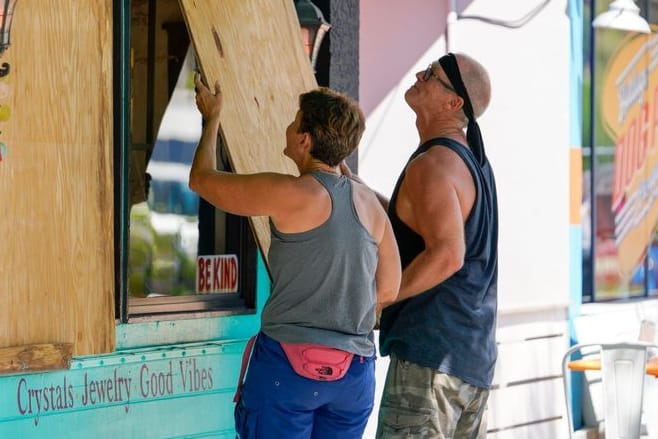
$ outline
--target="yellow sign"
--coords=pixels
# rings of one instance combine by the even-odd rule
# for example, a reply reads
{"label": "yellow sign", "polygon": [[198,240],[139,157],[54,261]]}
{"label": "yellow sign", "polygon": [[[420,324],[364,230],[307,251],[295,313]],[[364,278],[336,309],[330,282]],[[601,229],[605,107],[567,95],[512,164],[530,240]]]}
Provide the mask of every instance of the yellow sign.
{"label": "yellow sign", "polygon": [[628,277],[639,263],[652,237],[653,232],[658,220],[658,36],[642,35],[631,36],[622,43],[607,65],[601,98],[601,109],[604,126],[611,138],[615,140],[614,177],[611,206],[615,224],[615,240],[617,244],[620,272]]}

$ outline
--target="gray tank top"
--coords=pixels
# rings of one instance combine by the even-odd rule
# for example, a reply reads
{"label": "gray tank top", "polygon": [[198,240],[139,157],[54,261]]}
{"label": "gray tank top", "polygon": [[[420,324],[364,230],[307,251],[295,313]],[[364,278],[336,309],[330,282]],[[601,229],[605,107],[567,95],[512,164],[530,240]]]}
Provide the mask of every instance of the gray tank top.
{"label": "gray tank top", "polygon": [[275,340],[291,343],[308,343],[325,345],[364,356],[372,356],[375,350],[373,332],[375,321],[376,294],[375,275],[377,264],[378,244],[361,223],[353,203],[351,180],[345,177],[323,172],[312,172],[311,175],[325,187],[331,197],[332,211],[327,221],[314,229],[300,233],[281,233],[270,221],[271,243],[269,251],[269,262],[273,281],[272,292],[265,305],[261,319],[262,331]]}

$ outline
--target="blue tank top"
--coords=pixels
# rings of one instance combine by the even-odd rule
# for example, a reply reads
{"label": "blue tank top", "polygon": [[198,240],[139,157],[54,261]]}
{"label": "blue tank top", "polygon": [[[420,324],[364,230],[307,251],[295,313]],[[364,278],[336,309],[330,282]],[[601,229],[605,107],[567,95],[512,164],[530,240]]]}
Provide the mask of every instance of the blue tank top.
{"label": "blue tank top", "polygon": [[[486,158],[483,165],[479,165],[470,149],[448,138],[436,138],[423,143],[412,155],[410,161],[433,146],[446,147],[458,154],[466,164],[473,178],[476,190],[476,198],[471,212],[465,223],[466,254],[463,267],[443,282],[420,294],[386,308],[382,314],[380,324],[380,348],[383,355],[394,354],[399,358],[455,376],[472,385],[487,388],[491,386],[497,354],[495,334],[497,303],[497,252],[498,230],[497,196],[493,172]],[[405,176],[404,170],[398,180],[389,205],[389,214],[400,253],[403,270],[424,248],[424,239],[399,219],[395,207],[400,186]]]}
{"label": "blue tank top", "polygon": [[272,291],[263,311],[261,321],[263,333],[280,342],[321,344],[364,356],[373,356],[375,349],[373,328],[375,324],[376,290],[375,280],[378,247],[377,243],[360,221],[353,203],[351,180],[347,177],[321,172],[310,173],[325,187],[331,197],[332,211],[327,221],[314,229],[300,233],[282,233],[270,222],[272,240],[268,255],[273,279]]}

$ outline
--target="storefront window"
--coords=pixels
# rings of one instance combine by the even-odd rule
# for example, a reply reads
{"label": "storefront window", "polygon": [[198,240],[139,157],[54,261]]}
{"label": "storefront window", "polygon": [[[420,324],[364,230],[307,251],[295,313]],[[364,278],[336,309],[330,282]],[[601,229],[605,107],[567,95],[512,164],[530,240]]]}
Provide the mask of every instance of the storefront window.
{"label": "storefront window", "polygon": [[[638,297],[656,293],[656,273],[653,267],[657,251],[655,234],[658,221],[658,200],[655,196],[658,189],[658,90],[658,59],[655,48],[658,44],[655,36],[608,29],[593,29],[589,27],[591,17],[605,11],[609,4],[596,4],[596,9],[592,14],[590,1],[585,19],[586,38],[590,44],[586,44],[585,69],[583,164],[583,298],[585,302]],[[653,1],[642,6],[644,16],[653,16],[647,11]]]}
{"label": "storefront window", "polygon": [[[254,307],[256,248],[247,219],[226,214],[213,208],[189,189],[188,180],[193,154],[201,133],[202,121],[195,104],[193,76],[196,67],[194,54],[183,18],[177,1],[133,1],[130,24],[130,55],[131,59],[128,119],[129,135],[124,150],[129,169],[126,207],[128,224],[124,252],[127,258],[124,280],[119,292],[121,320],[128,320],[173,318],[201,313],[252,312]],[[220,143],[218,162],[221,169],[230,170],[225,150]]]}

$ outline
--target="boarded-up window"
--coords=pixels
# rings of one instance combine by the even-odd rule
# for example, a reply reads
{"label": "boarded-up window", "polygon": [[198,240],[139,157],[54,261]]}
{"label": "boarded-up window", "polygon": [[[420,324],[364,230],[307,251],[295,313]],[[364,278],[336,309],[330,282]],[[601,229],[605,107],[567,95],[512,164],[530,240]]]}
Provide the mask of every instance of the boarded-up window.
{"label": "boarded-up window", "polygon": [[[314,76],[301,42],[299,25],[292,0],[234,0],[217,2],[212,0],[180,0],[204,78],[212,85],[217,79],[221,82],[225,103],[222,113],[221,126],[233,169],[240,173],[249,173],[267,171],[297,173],[294,163],[282,154],[285,144],[285,129],[294,118],[298,105],[298,95],[316,86]],[[267,218],[255,217],[251,221],[259,244],[266,256],[270,240]]]}
{"label": "boarded-up window", "polygon": [[0,105],[10,111],[10,117],[0,124],[0,141],[7,147],[0,169],[0,347],[40,343],[74,343],[74,354],[89,354],[112,351],[114,347],[113,174],[112,102],[112,3],[104,0],[87,0],[48,2],[40,0],[22,0],[17,3],[12,29],[11,45],[1,59],[11,64],[11,72],[2,79],[6,93],[2,93]]}
{"label": "boarded-up window", "polygon": [[[222,311],[253,312],[255,285],[255,249],[247,220],[215,210],[187,188],[190,164],[201,130],[201,118],[195,106],[192,74],[197,62],[208,77],[219,64],[227,100],[223,123],[225,142],[220,142],[218,161],[222,169],[241,172],[270,171],[296,173],[293,163],[283,156],[285,128],[295,115],[298,94],[316,85],[309,62],[302,49],[300,27],[291,1],[240,1],[179,3],[175,0],[134,0],[131,6],[130,52],[132,56],[129,123],[130,213],[127,284],[120,303],[127,304],[126,320],[152,319],[154,315]],[[269,246],[269,231],[265,218],[255,218],[256,234],[265,255]],[[183,16],[186,20],[198,53],[192,49]]]}

